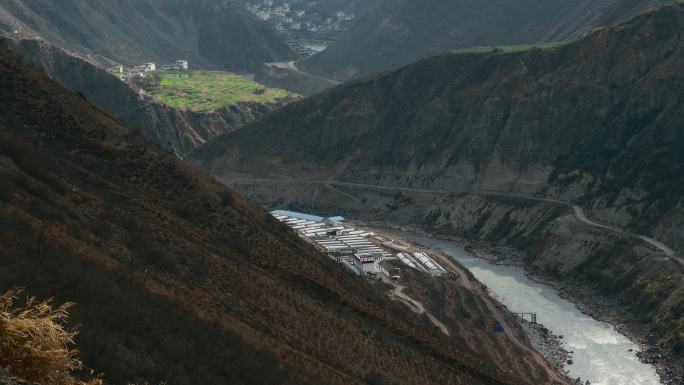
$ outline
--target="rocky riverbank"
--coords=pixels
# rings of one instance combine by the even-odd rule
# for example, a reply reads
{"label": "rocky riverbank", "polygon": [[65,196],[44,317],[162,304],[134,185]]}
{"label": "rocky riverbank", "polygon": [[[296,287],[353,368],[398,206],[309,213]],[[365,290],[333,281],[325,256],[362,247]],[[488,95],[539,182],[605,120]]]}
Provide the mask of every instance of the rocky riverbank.
{"label": "rocky riverbank", "polygon": [[663,385],[684,385],[684,366],[674,358],[662,347],[651,342],[655,336],[649,328],[632,320],[625,314],[620,305],[611,300],[596,294],[579,283],[572,283],[561,284],[547,277],[531,272],[523,262],[525,254],[511,247],[465,242],[467,250],[477,256],[496,264],[516,266],[524,268],[528,277],[533,280],[553,287],[558,291],[560,296],[573,302],[582,313],[602,322],[610,324],[619,332],[638,344],[642,350],[636,354],[641,362],[653,365],[656,369]]}
{"label": "rocky riverbank", "polygon": [[653,365],[656,369],[663,385],[684,385],[684,366],[669,354],[663,347],[653,343],[655,335],[646,325],[641,324],[627,316],[621,306],[614,301],[599,295],[581,284],[572,281],[560,283],[548,277],[532,272],[525,264],[526,253],[513,247],[503,244],[488,244],[481,242],[465,240],[452,234],[442,234],[433,232],[414,226],[404,226],[376,223],[383,227],[412,232],[425,236],[463,243],[465,249],[474,255],[487,260],[494,264],[509,265],[524,268],[528,277],[536,281],[553,287],[558,291],[560,296],[573,302],[579,310],[595,319],[612,325],[619,332],[638,344],[642,349],[637,354],[641,362]]}
{"label": "rocky riverbank", "polygon": [[533,348],[543,356],[548,362],[552,364],[554,368],[561,372],[566,364],[572,364],[572,360],[569,352],[564,349],[561,336],[556,335],[541,324],[537,323],[532,323],[522,319],[521,324]]}
{"label": "rocky riverbank", "polygon": [[603,322],[610,324],[619,332],[638,344],[642,350],[636,353],[641,362],[653,365],[656,369],[663,385],[684,385],[684,368],[681,362],[677,362],[662,346],[656,345],[651,342],[654,337],[653,333],[649,328],[627,318],[620,309],[619,305],[610,300],[597,296],[581,286],[572,284],[568,285],[559,285],[537,276],[528,273],[531,279],[556,287],[562,297],[572,301],[583,313]]}

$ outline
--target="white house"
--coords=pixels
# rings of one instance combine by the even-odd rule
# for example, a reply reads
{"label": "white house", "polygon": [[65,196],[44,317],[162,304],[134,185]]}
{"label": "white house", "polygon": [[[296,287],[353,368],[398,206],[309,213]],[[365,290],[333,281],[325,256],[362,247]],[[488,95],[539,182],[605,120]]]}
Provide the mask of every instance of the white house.
{"label": "white house", "polygon": [[112,73],[123,73],[124,71],[123,66],[121,65],[116,65],[118,66],[114,66],[110,68],[109,67],[109,72]]}
{"label": "white house", "polygon": [[130,81],[130,79],[139,78],[144,78],[145,76],[145,71],[144,67],[139,66],[135,66],[127,75],[127,77]]}
{"label": "white house", "polygon": [[156,71],[156,64],[154,63],[144,63],[145,72],[152,72]]}
{"label": "white house", "polygon": [[187,70],[189,69],[189,65],[188,60],[177,60],[174,67],[175,67],[176,70]]}
{"label": "white house", "polygon": [[355,267],[359,272],[360,274],[364,275],[375,274],[377,271],[377,264],[376,259],[373,255],[354,254],[352,260]]}

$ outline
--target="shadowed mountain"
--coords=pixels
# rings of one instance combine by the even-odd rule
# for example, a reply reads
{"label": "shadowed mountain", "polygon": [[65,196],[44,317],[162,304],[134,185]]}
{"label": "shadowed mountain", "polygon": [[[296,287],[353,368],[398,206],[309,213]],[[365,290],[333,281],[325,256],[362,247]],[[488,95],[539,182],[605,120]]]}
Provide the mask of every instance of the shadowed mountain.
{"label": "shadowed mountain", "polygon": [[671,3],[671,0],[590,0],[576,1],[554,0],[523,0],[519,1],[501,0],[390,0],[384,2],[375,12],[359,20],[356,25],[341,35],[327,50],[300,63],[300,69],[338,80],[344,80],[394,69],[431,56],[442,54],[453,49],[480,46],[527,44],[568,40],[579,37],[593,28],[626,20],[654,5]]}
{"label": "shadowed mountain", "polygon": [[196,171],[85,100],[21,62],[12,51],[0,49],[0,205],[0,291],[16,285],[41,298],[55,297],[57,303],[74,300],[73,322],[81,326],[77,342],[86,365],[105,374],[108,383],[231,384],[407,384],[550,384],[546,373],[528,357],[528,353],[488,330],[494,319],[477,295],[463,289],[458,337],[446,337],[429,322],[388,299],[384,293],[318,252],[270,215],[212,179]]}
{"label": "shadowed mountain", "polygon": [[280,35],[234,0],[162,0],[116,1],[96,0],[92,1],[70,0],[56,2],[48,0],[5,0],[0,5],[0,30],[26,38],[41,38],[91,61],[106,65],[112,62],[133,65],[149,62],[173,63],[176,59],[187,59],[194,68],[219,69],[247,72],[254,72],[265,62],[287,60],[295,56]]}

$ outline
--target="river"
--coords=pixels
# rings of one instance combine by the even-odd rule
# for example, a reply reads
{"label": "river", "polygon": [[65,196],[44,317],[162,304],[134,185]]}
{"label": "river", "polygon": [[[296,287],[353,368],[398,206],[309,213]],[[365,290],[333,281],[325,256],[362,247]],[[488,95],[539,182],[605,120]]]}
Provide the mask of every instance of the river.
{"label": "river", "polygon": [[556,334],[564,336],[564,348],[572,353],[573,364],[565,367],[571,378],[579,377],[584,381],[588,380],[592,385],[660,385],[659,378],[654,367],[640,362],[636,356],[639,346],[615,330],[613,326],[596,320],[580,312],[573,303],[560,297],[558,293],[553,287],[535,282],[526,276],[523,268],[490,264],[487,260],[470,255],[458,242],[429,238],[412,233],[392,231],[403,238],[438,251],[453,258],[470,270],[475,277],[489,288],[492,296],[514,312],[537,312],[537,321]]}

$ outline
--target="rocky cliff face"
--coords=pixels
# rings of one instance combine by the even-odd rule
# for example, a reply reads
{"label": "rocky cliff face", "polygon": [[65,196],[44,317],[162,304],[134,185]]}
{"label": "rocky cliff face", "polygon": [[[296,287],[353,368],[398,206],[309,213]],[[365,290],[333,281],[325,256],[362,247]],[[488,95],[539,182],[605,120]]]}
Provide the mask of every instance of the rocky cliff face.
{"label": "rocky cliff face", "polygon": [[113,2],[102,0],[87,1],[73,0],[55,2],[48,0],[5,0],[0,5],[0,27],[2,32],[13,34],[15,29],[22,38],[44,39],[87,60],[106,65],[112,62],[133,65],[149,62],[173,63],[177,59],[188,59],[194,68],[219,69],[247,72],[254,72],[265,62],[288,60],[295,56],[281,37],[272,28],[245,9],[240,2],[233,0],[174,0],[170,1],[152,0]]}
{"label": "rocky cliff face", "polygon": [[274,110],[278,106],[255,103],[244,103],[209,112],[198,112],[175,109],[139,95],[127,85],[105,71],[69,54],[61,49],[35,40],[5,40],[4,44],[19,53],[29,64],[43,72],[66,87],[82,93],[88,100],[140,131],[148,139],[172,151],[178,155],[183,156],[221,134],[234,131],[245,125]]}
{"label": "rocky cliff face", "polygon": [[383,3],[376,11],[360,20],[325,51],[302,62],[301,67],[305,70],[338,80],[346,80],[394,69],[431,56],[442,54],[452,49],[480,46],[522,44],[568,40],[580,37],[593,28],[623,21],[653,6],[672,3],[668,0],[619,0],[569,1],[557,0],[541,1],[471,0],[431,0],[418,2],[410,0],[394,0]]}
{"label": "rocky cliff face", "polygon": [[[40,298],[55,297],[55,303],[77,302],[70,319],[81,327],[77,342],[87,366],[103,373],[109,384],[151,383],[194,384],[327,385],[372,384],[428,385],[458,382],[476,385],[547,384],[551,382],[524,350],[509,345],[491,356],[474,350],[428,326],[424,319],[411,315],[365,281],[318,252],[266,212],[214,180],[194,170],[97,107],[22,63],[12,51],[0,49],[0,112],[0,265],[0,289],[19,285]],[[474,306],[472,316],[486,326],[494,321],[491,314]],[[482,330],[467,321],[458,334],[465,338],[482,334]],[[524,363],[514,374],[503,370],[514,358]],[[487,346],[499,345],[503,339],[492,337]]]}

